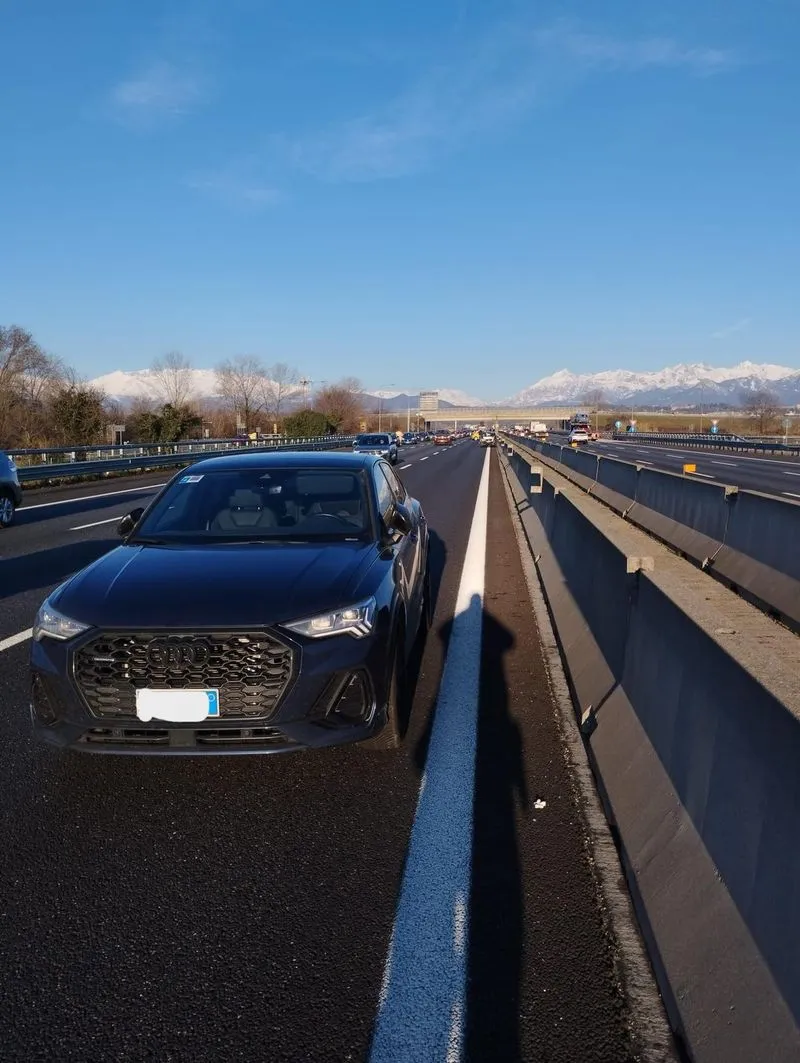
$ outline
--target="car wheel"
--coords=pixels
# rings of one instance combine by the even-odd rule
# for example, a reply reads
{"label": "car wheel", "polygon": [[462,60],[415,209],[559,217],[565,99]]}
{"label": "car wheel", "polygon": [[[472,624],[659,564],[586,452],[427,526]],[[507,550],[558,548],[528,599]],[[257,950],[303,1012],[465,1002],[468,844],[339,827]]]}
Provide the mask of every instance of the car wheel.
{"label": "car wheel", "polygon": [[369,748],[377,750],[398,749],[402,745],[404,696],[406,687],[404,638],[401,631],[397,637],[387,700],[387,722],[379,733],[365,743]]}
{"label": "car wheel", "polygon": [[3,491],[0,495],[0,528],[4,528],[10,526],[13,522],[15,515],[15,504],[13,498],[8,494]]}

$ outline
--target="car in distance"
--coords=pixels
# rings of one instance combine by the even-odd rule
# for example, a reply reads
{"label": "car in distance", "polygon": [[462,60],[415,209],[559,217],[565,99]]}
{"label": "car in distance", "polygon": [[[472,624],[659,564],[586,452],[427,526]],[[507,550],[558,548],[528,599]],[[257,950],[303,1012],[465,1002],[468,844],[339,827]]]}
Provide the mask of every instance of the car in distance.
{"label": "car in distance", "polygon": [[419,443],[419,439],[417,434],[413,432],[407,432],[403,434],[402,441],[402,445],[415,445]]}
{"label": "car in distance", "polygon": [[452,444],[454,440],[450,432],[438,431],[434,434],[433,443],[436,445],[446,446]]}
{"label": "car in distance", "polygon": [[568,439],[568,443],[571,445],[584,445],[589,443],[589,435],[587,430],[582,428],[574,428],[569,432]]}
{"label": "car in distance", "polygon": [[19,482],[16,464],[10,456],[3,451],[0,451],[0,530],[9,526],[14,522],[16,510],[22,503],[23,493]]}
{"label": "car in distance", "polygon": [[480,436],[479,445],[482,447],[494,447],[496,444],[496,439],[493,433],[485,432]]}
{"label": "car in distance", "polygon": [[425,514],[382,457],[344,453],[237,454],[201,460],[174,477],[145,510],[136,509],[120,522],[121,545],[68,579],[46,598],[35,620],[31,644],[32,716],[35,735],[54,746],[88,752],[154,754],[269,753],[368,740],[380,747],[397,746],[403,733],[403,696],[406,661],[417,636],[427,625],[430,611],[429,534]]}
{"label": "car in distance", "polygon": [[396,438],[388,433],[358,434],[353,445],[353,451],[357,454],[371,454],[384,457],[394,465],[398,460],[398,448]]}

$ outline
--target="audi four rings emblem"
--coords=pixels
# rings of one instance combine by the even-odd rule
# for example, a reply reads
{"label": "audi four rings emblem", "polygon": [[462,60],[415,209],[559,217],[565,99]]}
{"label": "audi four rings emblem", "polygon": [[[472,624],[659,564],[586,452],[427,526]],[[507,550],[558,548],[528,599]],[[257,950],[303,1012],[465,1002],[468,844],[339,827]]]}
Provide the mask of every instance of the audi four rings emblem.
{"label": "audi four rings emblem", "polygon": [[185,643],[161,641],[156,641],[149,644],[146,651],[148,663],[154,668],[174,670],[199,666],[205,664],[209,658],[208,648],[202,644]]}

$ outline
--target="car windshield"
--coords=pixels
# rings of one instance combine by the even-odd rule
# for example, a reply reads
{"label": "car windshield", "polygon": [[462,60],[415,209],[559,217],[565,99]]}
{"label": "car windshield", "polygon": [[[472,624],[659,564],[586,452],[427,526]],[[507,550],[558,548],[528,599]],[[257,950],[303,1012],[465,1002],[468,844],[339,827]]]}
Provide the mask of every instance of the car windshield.
{"label": "car windshield", "polygon": [[388,435],[382,434],[364,434],[357,437],[356,442],[356,446],[361,447],[383,447],[390,445],[390,439]]}
{"label": "car windshield", "polygon": [[130,541],[186,542],[201,543],[254,541],[295,541],[365,538],[371,530],[370,510],[364,477],[360,470],[338,469],[305,469],[270,467],[225,470],[193,473],[189,471],[174,481],[144,517]]}

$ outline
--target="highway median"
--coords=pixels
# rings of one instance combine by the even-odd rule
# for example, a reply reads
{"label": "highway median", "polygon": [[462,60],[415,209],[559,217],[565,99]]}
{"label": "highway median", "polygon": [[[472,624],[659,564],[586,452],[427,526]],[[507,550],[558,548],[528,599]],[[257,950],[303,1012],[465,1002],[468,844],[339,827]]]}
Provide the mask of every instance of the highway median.
{"label": "highway median", "polygon": [[[510,454],[499,454],[522,526],[536,564],[569,679],[575,710],[608,817],[616,832],[625,873],[672,1025],[695,1063],[796,1060],[800,1052],[800,954],[796,947],[800,869],[796,843],[800,801],[796,770],[800,754],[800,679],[796,635],[664,544],[549,467],[544,470],[541,493],[530,492],[530,465],[548,463],[546,455],[510,441]],[[713,489],[702,494],[710,521],[697,535],[720,531],[711,516],[732,503],[721,487],[691,484]],[[674,500],[647,486],[646,498],[671,514],[660,515],[685,529]],[[619,496],[627,475],[618,469],[604,486]],[[740,546],[750,543],[745,521]],[[765,550],[765,562],[777,560]]]}

